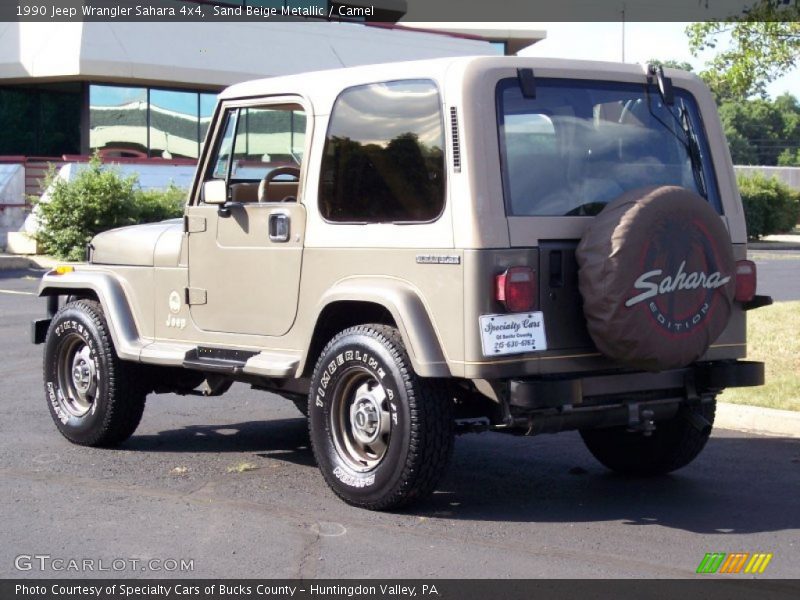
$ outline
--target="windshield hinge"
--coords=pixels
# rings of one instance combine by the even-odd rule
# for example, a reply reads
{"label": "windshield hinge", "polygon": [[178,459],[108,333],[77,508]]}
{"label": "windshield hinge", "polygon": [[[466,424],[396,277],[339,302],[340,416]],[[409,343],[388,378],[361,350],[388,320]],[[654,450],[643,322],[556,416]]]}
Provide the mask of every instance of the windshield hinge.
{"label": "windshield hinge", "polygon": [[203,305],[207,303],[207,291],[203,289],[187,287],[185,290],[185,304],[190,305]]}
{"label": "windshield hinge", "polygon": [[206,220],[204,217],[190,216],[186,215],[184,218],[184,233],[198,233],[206,231]]}

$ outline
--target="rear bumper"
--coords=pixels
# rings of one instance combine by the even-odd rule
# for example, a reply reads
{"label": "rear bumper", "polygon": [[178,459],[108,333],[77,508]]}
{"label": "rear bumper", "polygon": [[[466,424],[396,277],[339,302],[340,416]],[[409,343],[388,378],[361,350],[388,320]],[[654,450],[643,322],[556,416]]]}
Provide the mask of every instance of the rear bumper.
{"label": "rear bumper", "polygon": [[620,396],[655,400],[672,398],[681,399],[706,394],[714,394],[728,387],[741,387],[764,385],[764,364],[760,362],[744,361],[726,361],[722,362],[699,363],[687,368],[655,373],[637,372],[617,372],[598,375],[528,379],[514,379],[509,381],[508,398],[510,406],[522,409],[534,410],[572,406],[600,406],[607,403],[618,403]]}
{"label": "rear bumper", "polygon": [[764,364],[759,362],[739,361],[697,363],[687,368],[657,373],[620,372],[542,379],[517,379],[508,381],[507,396],[507,415],[501,429],[519,431],[531,435],[577,429],[589,429],[624,426],[630,431],[637,431],[648,435],[657,428],[657,423],[678,417],[686,418],[691,424],[701,430],[710,430],[712,423],[706,420],[699,408],[701,404],[714,402],[717,393],[728,387],[758,386],[764,384]]}

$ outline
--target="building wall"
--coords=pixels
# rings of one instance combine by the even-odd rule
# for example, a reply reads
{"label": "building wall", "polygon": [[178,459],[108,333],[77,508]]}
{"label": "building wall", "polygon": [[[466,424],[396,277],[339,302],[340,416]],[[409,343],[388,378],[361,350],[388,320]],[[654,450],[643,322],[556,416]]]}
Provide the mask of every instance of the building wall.
{"label": "building wall", "polygon": [[756,174],[760,174],[767,178],[776,177],[796,190],[800,191],[800,167],[784,167],[762,166],[734,166],[736,173],[751,176]]}

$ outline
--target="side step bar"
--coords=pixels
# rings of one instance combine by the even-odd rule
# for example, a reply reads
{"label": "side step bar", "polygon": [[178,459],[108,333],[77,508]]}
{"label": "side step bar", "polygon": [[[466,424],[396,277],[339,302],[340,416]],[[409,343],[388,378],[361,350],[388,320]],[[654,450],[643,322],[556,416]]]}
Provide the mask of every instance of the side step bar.
{"label": "side step bar", "polygon": [[299,354],[274,352],[267,351],[263,352],[205,347],[197,347],[186,351],[179,364],[185,368],[224,375],[235,376],[248,375],[271,378],[292,378],[299,364]]}
{"label": "side step bar", "polygon": [[243,373],[247,360],[258,354],[258,352],[199,347],[188,352],[182,363],[184,368],[222,374],[237,375]]}

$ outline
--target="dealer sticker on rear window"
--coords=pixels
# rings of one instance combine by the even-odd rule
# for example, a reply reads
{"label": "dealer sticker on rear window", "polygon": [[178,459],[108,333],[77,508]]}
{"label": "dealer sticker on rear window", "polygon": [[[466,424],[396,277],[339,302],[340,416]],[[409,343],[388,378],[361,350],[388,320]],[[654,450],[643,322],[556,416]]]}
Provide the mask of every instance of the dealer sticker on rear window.
{"label": "dealer sticker on rear window", "polygon": [[493,356],[542,351],[547,349],[543,312],[530,312],[528,313],[483,315],[479,318],[481,333],[482,348],[484,356]]}

